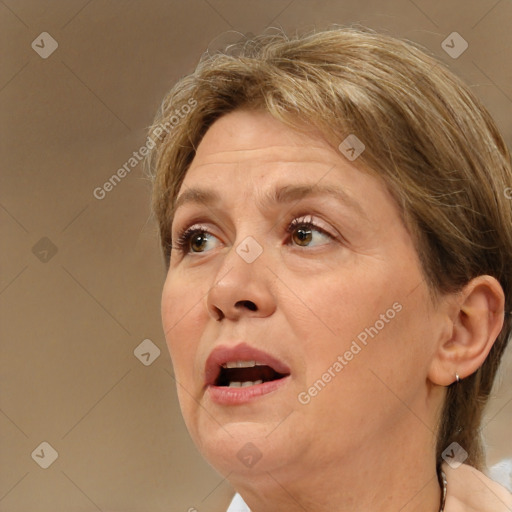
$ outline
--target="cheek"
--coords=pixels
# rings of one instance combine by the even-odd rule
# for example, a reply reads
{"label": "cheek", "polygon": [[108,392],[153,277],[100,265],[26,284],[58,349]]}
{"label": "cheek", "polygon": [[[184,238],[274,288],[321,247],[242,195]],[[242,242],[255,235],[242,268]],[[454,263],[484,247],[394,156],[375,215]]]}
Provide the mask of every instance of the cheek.
{"label": "cheek", "polygon": [[316,275],[300,280],[301,287],[292,288],[292,276],[288,276],[286,283],[295,295],[283,297],[280,304],[286,311],[286,323],[293,332],[291,338],[299,341],[297,349],[300,379],[296,382],[300,391],[307,390],[316,385],[321,391],[322,398],[314,399],[317,406],[323,409],[337,403],[346,401],[345,394],[349,393],[351,397],[358,396],[363,391],[359,385],[364,370],[369,363],[368,354],[364,355],[365,347],[360,343],[360,348],[354,347],[347,365],[340,371],[338,356],[343,356],[360,333],[366,334],[364,330],[375,322],[393,303],[383,292],[386,288],[386,284],[377,282],[376,270],[363,272],[353,268],[346,271],[339,269],[322,276]]}
{"label": "cheek", "polygon": [[[386,323],[370,308],[358,312],[355,320],[348,310],[337,317],[337,326],[341,334],[337,337],[328,332],[316,339],[310,337],[303,356],[307,359],[305,383],[301,383],[301,391],[307,391],[311,398],[310,404],[304,406],[305,420],[323,418],[321,429],[326,433],[326,439],[332,439],[341,429],[352,439],[360,439],[371,435],[376,428],[387,430],[393,428],[398,418],[408,413],[403,404],[412,402],[424,383],[426,373],[423,355],[424,339],[420,339],[421,327],[415,321],[415,312],[410,304],[404,304],[399,312],[392,308],[393,303],[383,299],[383,313],[389,310]],[[326,333],[325,327],[321,332]]]}
{"label": "cheek", "polygon": [[371,370],[391,383],[403,379],[408,380],[412,377],[396,370],[408,366],[407,361],[420,361],[415,365],[414,372],[421,372],[425,354],[426,335],[429,331],[425,321],[428,315],[425,309],[425,287],[420,287],[411,293],[413,287],[409,283],[416,282],[411,271],[407,277],[403,272],[400,280],[396,278],[398,274],[378,266],[371,268],[362,266],[345,272],[339,270],[328,278],[303,282],[299,302],[295,299],[294,308],[289,309],[289,323],[294,326],[296,338],[302,340],[304,364],[306,371],[304,386],[309,386],[323,376],[338,360],[338,355],[343,358],[343,368],[332,381],[338,383],[328,387],[333,391],[341,385],[344,391],[358,397],[366,391],[367,398],[375,397],[380,385]]}
{"label": "cheek", "polygon": [[289,314],[297,317],[295,321],[302,323],[301,336],[308,332],[317,340],[315,344],[318,349],[318,339],[324,339],[323,345],[332,345],[338,350],[342,350],[346,342],[348,342],[366,327],[373,324],[393,303],[388,281],[382,278],[383,273],[376,269],[360,269],[352,267],[346,270],[338,269],[323,276],[313,276],[307,281],[303,280],[297,294],[300,300],[295,299],[295,307]]}
{"label": "cheek", "polygon": [[171,357],[174,373],[177,395],[185,424],[190,433],[195,432],[197,417],[197,404],[194,398],[199,391],[197,382],[193,380],[197,370],[194,366],[196,359],[200,338],[204,322],[204,307],[201,299],[203,295],[188,283],[180,282],[177,275],[170,274],[167,278],[163,288],[161,310],[163,327],[167,346]]}
{"label": "cheek", "polygon": [[177,379],[181,382],[189,381],[194,372],[186,370],[191,368],[197,351],[197,347],[200,337],[201,322],[200,317],[204,316],[203,295],[200,290],[180,282],[179,276],[169,273],[165,282],[162,293],[161,309],[162,321],[166,341]]}

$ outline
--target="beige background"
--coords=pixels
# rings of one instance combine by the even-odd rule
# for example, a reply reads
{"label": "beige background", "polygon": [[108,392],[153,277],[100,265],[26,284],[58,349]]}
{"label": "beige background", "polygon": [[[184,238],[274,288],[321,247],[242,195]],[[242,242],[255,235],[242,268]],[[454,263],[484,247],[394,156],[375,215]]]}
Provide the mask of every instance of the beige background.
{"label": "beige background", "polygon": [[[101,201],[92,195],[145,141],[145,132],[165,92],[181,76],[192,71],[202,52],[273,25],[290,30],[356,22],[423,44],[472,85],[496,119],[510,146],[512,139],[512,66],[510,61],[512,6],[511,0],[436,1],[188,0],[115,1],[95,0],[5,0],[0,3],[2,62],[0,70],[0,105],[2,114],[0,208],[2,246],[0,284],[1,329],[2,333],[0,419],[1,440],[0,511],[5,512],[107,511],[186,512],[193,506],[200,512],[225,510],[233,489],[200,458],[189,438],[179,412],[170,362],[159,319],[160,291],[164,275],[154,223],[149,210],[149,185],[140,163]],[[484,426],[491,464],[512,454],[509,432],[512,418],[512,346]],[[452,59],[441,47],[441,42],[455,30],[470,44],[460,58]],[[46,31],[58,42],[57,50],[44,60],[30,44]],[[147,338],[162,352],[159,357],[146,367],[133,352]],[[42,442],[48,442],[59,456],[47,470],[35,463],[51,456]]]}

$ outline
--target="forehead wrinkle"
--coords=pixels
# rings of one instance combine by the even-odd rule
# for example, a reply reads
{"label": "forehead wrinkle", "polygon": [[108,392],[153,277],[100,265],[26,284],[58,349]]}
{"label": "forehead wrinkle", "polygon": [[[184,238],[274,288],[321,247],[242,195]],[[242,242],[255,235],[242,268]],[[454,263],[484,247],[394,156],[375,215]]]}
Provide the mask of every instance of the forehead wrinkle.
{"label": "forehead wrinkle", "polygon": [[290,185],[278,186],[268,191],[256,200],[260,210],[264,211],[283,203],[297,202],[304,198],[311,197],[328,196],[334,198],[341,204],[348,207],[353,210],[366,220],[370,221],[366,213],[359,203],[342,188],[335,185],[312,183],[313,184],[303,183]]}
{"label": "forehead wrinkle", "polygon": [[[325,184],[325,185],[303,183],[301,184],[279,185],[261,194],[256,200],[257,207],[264,212],[276,207],[274,206],[285,203],[296,202],[307,197],[318,197],[324,195],[334,198],[341,204],[350,208],[367,221],[370,221],[366,213],[359,203],[344,190],[338,186]],[[177,199],[172,210],[172,214],[171,218],[173,218],[178,208],[186,204],[201,204],[209,208],[217,205],[222,202],[222,197],[217,191],[202,187],[188,187]]]}
{"label": "forehead wrinkle", "polygon": [[[245,154],[249,154],[259,161],[292,162],[316,162],[326,164],[325,155],[333,156],[329,149],[319,146],[307,146],[305,149],[303,145],[280,145],[266,146],[259,148],[246,149],[242,148],[230,150],[210,152],[203,156],[199,148],[194,160],[196,160],[196,165],[192,161],[192,165],[197,166],[213,164],[220,164],[224,163],[228,164],[241,163],[239,159]],[[210,158],[227,157],[226,161],[209,162]],[[319,159],[312,157],[307,157],[307,153],[320,153]],[[290,158],[286,158],[287,154],[291,149],[295,152]],[[228,159],[231,155],[232,159]]]}

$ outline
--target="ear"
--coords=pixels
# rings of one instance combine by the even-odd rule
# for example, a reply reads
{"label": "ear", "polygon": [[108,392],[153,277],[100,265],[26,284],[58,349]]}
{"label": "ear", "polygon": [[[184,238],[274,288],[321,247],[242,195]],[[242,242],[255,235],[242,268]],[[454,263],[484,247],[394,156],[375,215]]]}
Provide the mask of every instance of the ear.
{"label": "ear", "polygon": [[462,379],[474,373],[484,362],[503,326],[505,299],[503,290],[499,282],[494,277],[483,275],[473,279],[465,286],[461,292],[446,297],[445,303],[447,327],[438,341],[438,346],[430,365],[428,375],[429,381],[442,386],[447,386],[456,381],[456,374]]}

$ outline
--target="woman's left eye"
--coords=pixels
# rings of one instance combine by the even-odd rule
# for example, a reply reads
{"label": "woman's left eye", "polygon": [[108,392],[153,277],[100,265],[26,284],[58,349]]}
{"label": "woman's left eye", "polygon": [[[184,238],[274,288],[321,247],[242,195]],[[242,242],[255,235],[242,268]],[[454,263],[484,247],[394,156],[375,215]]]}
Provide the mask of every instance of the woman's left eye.
{"label": "woman's left eye", "polygon": [[[321,239],[317,245],[322,245],[322,237],[327,243],[335,237],[313,222],[311,217],[299,218],[293,219],[287,227],[286,232],[290,235],[288,240],[292,240],[294,244],[300,247],[310,247],[317,237]],[[183,254],[199,254],[209,251],[205,247],[208,242],[212,239],[219,239],[210,233],[206,228],[196,225],[184,230],[178,235],[176,243],[173,247]]]}
{"label": "woman's left eye", "polygon": [[322,236],[317,238],[322,237],[328,241],[333,239],[334,237],[328,233],[322,228],[315,224],[309,216],[308,218],[295,219],[288,225],[287,231],[290,235],[290,239],[300,247],[309,247],[314,238],[314,232],[318,233]]}

